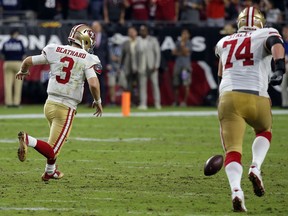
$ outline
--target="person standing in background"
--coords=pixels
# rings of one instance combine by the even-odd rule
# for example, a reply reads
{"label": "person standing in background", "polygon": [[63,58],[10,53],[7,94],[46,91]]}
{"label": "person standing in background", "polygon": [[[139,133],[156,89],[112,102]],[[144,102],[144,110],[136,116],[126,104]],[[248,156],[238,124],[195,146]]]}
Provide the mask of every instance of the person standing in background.
{"label": "person standing in background", "polygon": [[104,0],[103,3],[103,14],[104,22],[107,24],[111,23],[115,23],[124,24],[125,20],[125,1],[123,0]]}
{"label": "person standing in background", "polygon": [[282,106],[282,108],[288,108],[288,78],[287,74],[288,70],[288,25],[287,25],[282,28],[283,43],[284,41],[285,54],[286,72],[283,76],[283,81],[281,87]]}
{"label": "person standing in background", "polygon": [[155,14],[155,20],[160,21],[168,21],[175,22],[178,20],[179,12],[179,0],[164,0],[166,1],[160,0],[151,0],[151,7],[156,6],[155,9],[156,9]]}
{"label": "person standing in background", "polygon": [[82,1],[76,0],[69,0],[69,2],[68,19],[75,20],[87,20],[88,18],[88,11],[89,1],[87,0],[80,0]]}
{"label": "person standing in background", "polygon": [[[96,42],[95,46],[93,50],[95,55],[97,55],[99,58],[101,62],[103,73],[99,74],[97,74],[100,84],[101,92],[101,97],[103,100],[103,105],[105,105],[106,99],[106,93],[105,88],[106,90],[105,81],[105,72],[107,65],[109,57],[108,37],[107,36],[105,32],[103,30],[101,23],[97,21],[94,21],[91,26],[92,30],[96,33]],[[89,103],[92,104],[93,100],[91,97],[91,94],[89,94],[90,98]]]}
{"label": "person standing in background", "polygon": [[225,23],[225,1],[223,0],[205,0],[206,4],[207,23],[207,26],[212,27],[224,27]]}
{"label": "person standing in background", "polygon": [[146,21],[149,19],[150,5],[150,0],[127,0],[126,8],[127,7],[131,9],[131,12],[132,20],[142,21]]}
{"label": "person standing in background", "polygon": [[184,99],[180,104],[180,106],[187,106],[187,102],[189,94],[189,89],[191,82],[191,72],[192,74],[191,59],[192,45],[190,39],[190,33],[188,29],[183,29],[181,33],[181,37],[179,41],[176,43],[176,46],[174,50],[172,50],[172,54],[176,56],[176,58],[173,72],[173,76],[174,98],[174,105],[178,107],[179,101],[179,88],[181,85],[185,87],[184,95]]}
{"label": "person standing in background", "polygon": [[12,29],[10,33],[10,39],[3,44],[2,54],[5,62],[4,63],[4,85],[5,105],[8,107],[19,107],[19,106],[21,102],[22,88],[23,82],[22,80],[15,80],[15,76],[17,73],[25,56],[25,49],[21,40],[18,39],[19,33],[20,32],[16,29]]}
{"label": "person standing in background", "polygon": [[122,43],[123,45],[125,39],[124,36],[119,33],[116,33],[110,38],[109,43],[109,64],[107,64],[107,81],[109,92],[110,105],[113,106],[117,105],[116,104],[116,86],[118,83],[121,87],[125,88],[126,80],[125,76],[124,78],[124,73],[121,73],[120,68],[120,61],[122,50]]}
{"label": "person standing in background", "polygon": [[190,24],[197,26],[201,24],[200,19],[200,9],[201,11],[203,7],[202,2],[202,0],[181,0],[180,3],[180,12],[181,10],[180,16],[180,20],[183,21],[187,22]]}
{"label": "person standing in background", "polygon": [[139,39],[140,54],[139,71],[139,80],[140,104],[137,109],[147,110],[147,78],[151,79],[152,84],[154,101],[154,105],[156,109],[161,109],[161,100],[160,96],[158,72],[160,64],[160,57],[161,59],[160,51],[160,47],[157,39],[149,34],[148,26],[142,25],[141,24],[139,33],[141,37]]}
{"label": "person standing in background", "polygon": [[123,43],[121,56],[120,61],[120,67],[121,73],[124,73],[127,81],[126,90],[130,92],[131,93],[131,97],[132,105],[136,105],[138,101],[138,89],[137,91],[138,85],[138,74],[139,70],[140,54],[139,41],[137,29],[133,26],[130,26],[127,32],[129,39]]}

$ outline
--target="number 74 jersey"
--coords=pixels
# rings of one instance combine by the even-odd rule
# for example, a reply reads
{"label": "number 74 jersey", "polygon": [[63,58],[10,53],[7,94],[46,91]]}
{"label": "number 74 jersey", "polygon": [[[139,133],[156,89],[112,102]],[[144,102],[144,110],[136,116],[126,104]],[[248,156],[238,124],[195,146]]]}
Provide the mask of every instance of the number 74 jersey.
{"label": "number 74 jersey", "polygon": [[268,81],[271,70],[271,62],[272,56],[270,51],[266,47],[266,41],[268,37],[273,36],[281,37],[278,31],[273,28],[264,28],[252,31],[235,33],[224,37],[217,43],[215,52],[222,62],[222,80],[219,89],[220,94],[226,91],[239,90],[249,90],[259,92],[260,97],[261,96],[269,97],[267,90],[268,90]]}
{"label": "number 74 jersey", "polygon": [[56,101],[61,100],[64,104],[74,108],[82,101],[83,94],[84,88],[84,80],[93,77],[97,77],[95,72],[100,73],[101,66],[99,58],[97,56],[90,54],[83,49],[78,48],[67,45],[62,45],[50,44],[43,48],[42,53],[45,57],[47,61],[50,65],[50,76],[47,91],[49,97]]}

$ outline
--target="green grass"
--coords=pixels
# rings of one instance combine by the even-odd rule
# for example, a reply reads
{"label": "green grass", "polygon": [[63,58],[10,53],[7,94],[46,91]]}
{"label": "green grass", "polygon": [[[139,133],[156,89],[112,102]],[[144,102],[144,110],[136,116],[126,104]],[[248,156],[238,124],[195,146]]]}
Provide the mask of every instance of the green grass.
{"label": "green grass", "polygon": [[[51,215],[72,216],[81,215],[86,216],[143,215],[169,215],[173,216],[196,215],[234,215],[232,208],[230,191],[224,169],[214,176],[206,177],[203,173],[203,166],[208,157],[222,152],[219,136],[219,128],[216,115],[205,117],[137,117],[119,118],[113,117],[91,118],[75,118],[74,124],[69,141],[65,144],[58,159],[59,169],[66,174],[60,181],[49,181],[48,185],[41,181],[40,177],[44,170],[45,159],[33,149],[29,149],[27,162],[19,162],[16,153],[18,146],[16,136],[18,131],[23,129],[33,136],[46,139],[49,132],[46,119],[0,119],[0,186],[0,215],[27,215],[44,216]],[[286,215],[288,211],[287,200],[287,190],[288,180],[287,168],[288,136],[287,129],[288,115],[275,115],[273,122],[273,139],[270,150],[262,167],[266,193],[263,198],[256,197],[253,193],[251,184],[247,177],[247,173],[251,158],[251,146],[254,136],[253,131],[247,126],[244,143],[243,162],[244,169],[242,185],[246,198],[247,215]],[[25,106],[20,109],[7,109],[0,106],[0,115],[9,114],[42,113],[42,106]],[[215,110],[215,108],[182,108],[183,111]],[[77,113],[93,113],[92,109],[81,106]],[[105,112],[121,112],[120,108],[105,109]],[[171,111],[176,109],[166,107],[163,111]]]}

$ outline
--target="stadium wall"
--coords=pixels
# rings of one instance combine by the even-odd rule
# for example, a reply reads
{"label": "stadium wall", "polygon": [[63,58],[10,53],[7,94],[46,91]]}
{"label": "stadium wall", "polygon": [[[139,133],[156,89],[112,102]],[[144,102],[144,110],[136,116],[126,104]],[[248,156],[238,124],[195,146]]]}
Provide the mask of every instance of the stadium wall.
{"label": "stadium wall", "polygon": [[[190,95],[188,101],[188,105],[215,105],[217,96],[217,67],[218,61],[214,54],[214,49],[217,42],[223,35],[220,34],[220,28],[194,27],[188,27],[191,33],[192,52],[191,59],[191,65],[193,69],[192,78],[192,82],[190,88]],[[159,79],[162,105],[171,105],[173,101],[172,76],[175,57],[171,55],[171,50],[174,48],[183,27],[174,25],[172,26],[167,25],[165,26],[155,26],[151,28],[151,34],[158,38],[161,48],[161,66],[159,75]],[[20,37],[24,44],[27,50],[27,55],[39,54],[44,46],[50,43],[63,44],[67,44],[67,38],[72,26],[67,24],[57,28],[46,28],[33,26],[19,27]],[[25,80],[23,87],[23,103],[41,103],[45,101],[46,95],[46,88],[49,70],[49,66],[33,66],[31,75]],[[0,28],[0,50],[5,41],[9,38],[9,33],[12,27]],[[118,32],[126,36],[127,27],[118,26],[111,28],[105,28],[109,38],[114,32]],[[0,104],[3,104],[4,99],[3,78],[3,62],[0,60]],[[272,101],[274,105],[279,105],[281,101],[279,89],[268,89],[273,96]],[[149,82],[148,92],[149,91],[148,103],[150,106],[153,102],[151,87]],[[121,89],[117,89],[118,103],[120,99]],[[109,100],[107,97],[106,101],[108,104]]]}

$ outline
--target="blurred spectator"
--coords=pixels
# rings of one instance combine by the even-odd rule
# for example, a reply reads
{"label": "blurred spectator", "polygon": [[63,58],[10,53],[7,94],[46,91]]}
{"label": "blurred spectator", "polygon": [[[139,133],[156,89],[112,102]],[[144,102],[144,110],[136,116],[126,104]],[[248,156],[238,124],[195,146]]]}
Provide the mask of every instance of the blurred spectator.
{"label": "blurred spectator", "polygon": [[244,8],[252,6],[257,8],[261,10],[262,10],[262,6],[263,0],[240,0],[240,6],[241,6],[240,10],[243,10]]}
{"label": "blurred spectator", "polygon": [[282,35],[284,43],[285,52],[286,72],[283,76],[283,81],[281,86],[282,106],[284,108],[288,108],[288,74],[287,76],[288,70],[288,25],[287,25],[282,28]]}
{"label": "blurred spectator", "polygon": [[3,12],[3,17],[5,20],[16,21],[20,20],[20,16],[19,11],[21,8],[21,0],[0,0],[0,8],[1,16]]}
{"label": "blurred spectator", "polygon": [[176,58],[174,68],[173,75],[174,99],[174,105],[178,106],[179,104],[179,89],[180,85],[185,87],[184,95],[184,99],[180,104],[180,106],[187,106],[187,101],[189,94],[189,89],[191,82],[191,72],[192,74],[191,59],[192,45],[190,39],[190,33],[188,29],[183,29],[181,33],[181,37],[179,41],[177,41],[175,49],[171,53],[176,56]]}
{"label": "blurred spectator", "polygon": [[156,37],[149,35],[148,27],[145,25],[141,25],[139,33],[140,33],[139,44],[140,52],[139,73],[139,82],[140,102],[138,109],[147,110],[147,79],[149,78],[152,84],[154,101],[154,105],[156,109],[161,109],[161,99],[159,87],[159,79],[158,75],[161,55],[160,54],[160,48],[159,43]]}
{"label": "blurred spectator", "polygon": [[222,35],[230,35],[236,32],[236,27],[235,29],[231,23],[227,23],[222,30],[221,29],[219,33]]}
{"label": "blurred spectator", "polygon": [[189,24],[198,25],[200,24],[200,9],[201,11],[203,7],[202,2],[202,0],[180,0],[180,20],[189,22]]}
{"label": "blurred spectator", "polygon": [[21,65],[23,58],[24,60],[25,50],[23,44],[18,38],[20,32],[16,29],[12,29],[10,33],[10,39],[3,44],[2,54],[4,58],[4,83],[5,101],[5,105],[8,107],[19,107],[21,100],[22,89],[23,81],[21,80],[17,80],[15,79],[15,75],[19,72]]}
{"label": "blurred spectator", "polygon": [[118,83],[121,87],[125,88],[127,85],[125,76],[123,72],[121,72],[120,67],[120,62],[122,51],[122,45],[126,39],[125,38],[124,36],[119,33],[115,33],[110,39],[109,44],[109,63],[107,66],[108,73],[107,74],[108,82],[110,105],[113,105],[112,106],[116,104],[116,86]]}
{"label": "blurred spectator", "polygon": [[207,26],[212,27],[224,27],[225,23],[225,7],[224,0],[205,0],[206,4],[207,25]]}
{"label": "blurred spectator", "polygon": [[263,0],[264,4],[264,8],[266,15],[266,20],[268,24],[277,24],[282,22],[282,13],[280,9],[279,8],[275,8],[274,3],[272,0]]}
{"label": "blurred spectator", "polygon": [[131,9],[131,17],[133,20],[144,21],[148,20],[149,19],[150,5],[150,0],[127,0],[127,7],[130,7]]}
{"label": "blurred spectator", "polygon": [[225,14],[225,19],[229,21],[236,21],[238,16],[238,14],[240,10],[239,0],[225,0],[225,10],[226,16]]}
{"label": "blurred spectator", "polygon": [[90,17],[94,20],[103,20],[103,0],[90,0],[89,4],[89,8],[91,16]]}
{"label": "blurred spectator", "polygon": [[132,26],[128,28],[128,32],[129,40],[125,41],[122,48],[122,53],[120,61],[121,72],[123,71],[125,74],[127,82],[126,89],[126,90],[131,92],[131,97],[132,105],[136,105],[138,100],[138,77],[139,59],[140,53],[139,44],[139,40],[137,39],[138,33],[135,27]]}
{"label": "blurred spectator", "polygon": [[60,10],[58,14],[57,1],[55,0],[38,0],[38,3],[37,18],[41,20],[51,20],[63,18],[60,16],[56,17],[56,15],[60,14]]}
{"label": "blurred spectator", "polygon": [[[106,96],[105,75],[105,70],[106,70],[109,59],[108,40],[108,38],[105,32],[103,32],[102,26],[100,22],[96,21],[94,21],[91,26],[92,30],[96,33],[96,43],[94,49],[94,54],[98,56],[101,62],[103,73],[99,74],[97,74],[100,84],[101,96],[103,105],[105,105],[106,100]],[[93,101],[91,97],[89,102],[91,105]],[[92,95],[90,94],[89,94],[90,96]]]}
{"label": "blurred spectator", "polygon": [[162,21],[174,21],[174,22],[178,20],[179,12],[179,0],[164,0],[166,1],[160,0],[151,0],[152,5],[155,5],[156,7],[155,16],[155,20]]}
{"label": "blurred spectator", "polygon": [[104,0],[103,5],[103,11],[104,19],[105,23],[117,23],[124,24],[125,22],[125,0]]}
{"label": "blurred spectator", "polygon": [[77,20],[87,20],[88,18],[88,9],[89,1],[87,0],[69,0],[69,2],[68,19]]}

